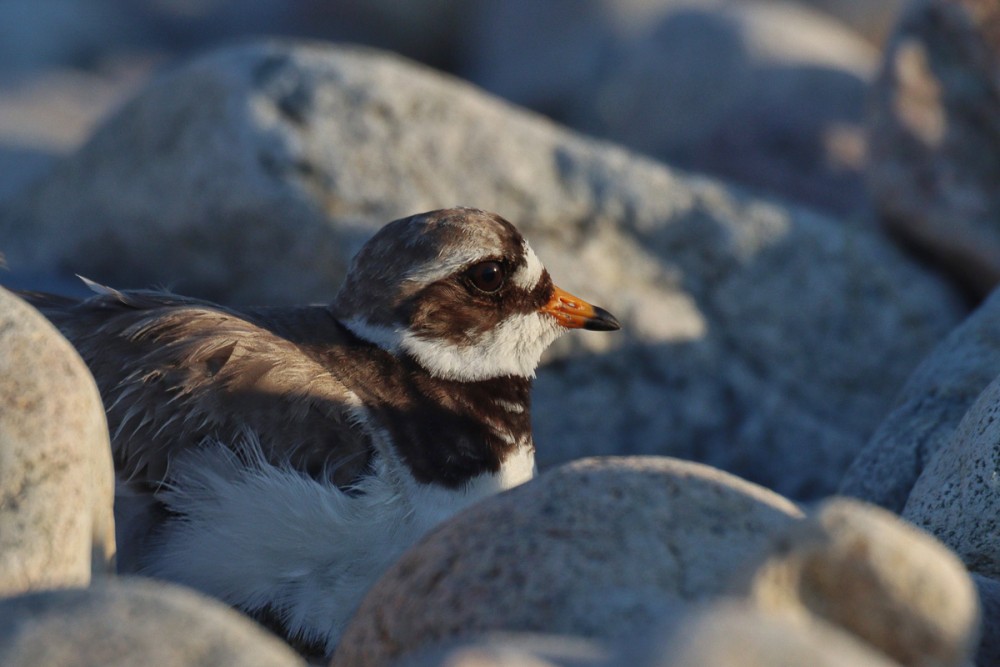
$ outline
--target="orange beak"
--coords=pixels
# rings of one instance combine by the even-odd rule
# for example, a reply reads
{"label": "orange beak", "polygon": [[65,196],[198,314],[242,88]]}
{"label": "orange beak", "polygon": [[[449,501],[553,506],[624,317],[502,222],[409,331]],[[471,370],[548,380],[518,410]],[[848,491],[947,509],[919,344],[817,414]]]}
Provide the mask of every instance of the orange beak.
{"label": "orange beak", "polygon": [[559,324],[567,328],[580,328],[596,331],[611,331],[618,330],[622,327],[615,317],[605,310],[595,306],[559,288],[554,286],[553,294],[549,301],[539,310],[555,317]]}

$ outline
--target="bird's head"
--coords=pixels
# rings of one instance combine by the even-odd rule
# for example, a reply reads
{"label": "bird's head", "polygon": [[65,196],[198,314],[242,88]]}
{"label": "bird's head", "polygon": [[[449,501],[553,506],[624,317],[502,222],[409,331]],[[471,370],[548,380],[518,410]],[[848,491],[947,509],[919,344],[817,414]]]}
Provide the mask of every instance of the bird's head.
{"label": "bird's head", "polygon": [[372,237],[354,258],[349,272],[332,305],[336,316],[356,335],[392,353],[409,355],[433,376],[460,381],[475,381],[504,376],[532,377],[543,351],[566,330],[577,328],[600,331],[618,330],[621,326],[611,314],[558,288],[517,228],[498,215],[475,209],[458,208],[429,212],[390,222]]}

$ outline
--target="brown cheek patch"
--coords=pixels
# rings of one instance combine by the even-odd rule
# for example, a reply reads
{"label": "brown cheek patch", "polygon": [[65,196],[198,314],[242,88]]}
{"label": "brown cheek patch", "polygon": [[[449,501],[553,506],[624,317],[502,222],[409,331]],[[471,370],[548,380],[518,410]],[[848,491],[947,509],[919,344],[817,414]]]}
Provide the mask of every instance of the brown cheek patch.
{"label": "brown cheek patch", "polygon": [[415,334],[423,338],[439,339],[458,345],[472,345],[480,334],[497,325],[503,318],[503,314],[492,300],[474,296],[463,286],[449,279],[430,286],[414,297],[409,329]]}
{"label": "brown cheek patch", "polygon": [[495,295],[474,295],[460,279],[453,278],[431,285],[414,296],[410,303],[409,330],[421,338],[443,340],[456,345],[473,346],[480,335],[497,326],[510,315],[536,312],[551,299],[553,284],[547,271],[543,271],[541,279],[533,289],[527,291],[510,283]]}

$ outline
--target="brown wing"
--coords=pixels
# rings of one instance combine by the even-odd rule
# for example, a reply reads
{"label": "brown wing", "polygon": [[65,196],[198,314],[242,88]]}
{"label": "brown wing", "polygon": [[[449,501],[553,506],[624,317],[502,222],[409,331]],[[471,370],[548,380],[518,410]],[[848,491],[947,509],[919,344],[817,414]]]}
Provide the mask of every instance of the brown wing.
{"label": "brown wing", "polygon": [[[179,452],[200,445],[207,436],[236,444],[250,428],[258,434],[266,456],[273,462],[285,461],[315,477],[328,477],[341,486],[352,482],[369,462],[370,439],[353,424],[349,406],[354,396],[321,362],[322,356],[316,353],[317,340],[329,345],[342,344],[340,329],[323,307],[270,310],[265,320],[204,301],[153,291],[122,292],[92,285],[99,294],[81,302],[25,294],[74,343],[96,378],[106,407],[116,466],[122,476],[156,485],[167,477],[170,462]],[[308,332],[309,345],[297,339],[296,332]]]}

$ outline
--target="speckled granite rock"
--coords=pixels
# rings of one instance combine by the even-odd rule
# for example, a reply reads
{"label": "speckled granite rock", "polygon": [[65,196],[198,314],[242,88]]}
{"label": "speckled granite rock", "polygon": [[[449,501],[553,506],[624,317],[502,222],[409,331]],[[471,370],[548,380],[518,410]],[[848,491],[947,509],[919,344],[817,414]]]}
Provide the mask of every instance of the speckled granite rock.
{"label": "speckled granite rock", "polygon": [[453,642],[405,657],[394,663],[392,667],[609,667],[613,659],[610,651],[595,642],[576,637],[530,633],[502,633]]}
{"label": "speckled granite rock", "polygon": [[[585,460],[551,471],[532,483],[477,506],[439,528],[407,554],[374,587],[344,635],[332,665],[388,665],[403,657],[420,666],[475,663],[503,665],[518,658],[537,665],[577,665],[564,653],[543,655],[509,635],[499,644],[487,638],[496,633],[542,632],[595,642],[579,664],[666,667],[745,665],[908,665],[967,666],[980,636],[976,590],[960,561],[936,540],[878,507],[847,499],[831,499],[803,518],[783,499],[715,470],[669,459],[628,458]],[[459,646],[428,650],[441,642]]]}
{"label": "speckled granite rock", "polygon": [[980,394],[1000,373],[1000,292],[996,292],[941,343],[916,370],[896,399],[895,405],[847,471],[841,483],[840,493],[880,505],[898,513],[902,511],[913,486],[926,467],[950,440],[961,419]]}
{"label": "speckled granite rock", "polygon": [[49,591],[0,600],[0,663],[7,667],[123,667],[150,665],[161,667],[304,667],[305,662],[281,641],[262,630],[257,625],[219,603],[181,588],[141,579],[115,579],[81,590]]}
{"label": "speckled granite rock", "polygon": [[914,244],[977,292],[985,293],[1000,281],[1000,137],[1000,4],[989,0],[913,0],[902,15],[885,56],[880,79],[875,86],[870,123],[871,151],[869,179],[875,203],[887,226],[908,243]]}
{"label": "speckled granite rock", "polygon": [[[801,210],[750,199],[712,181],[684,176],[606,144],[578,137],[450,79],[384,54],[318,45],[260,44],[215,53],[171,73],[126,106],[46,180],[0,207],[0,232],[12,270],[68,269],[119,287],[167,284],[178,291],[236,302],[299,302],[331,299],[349,258],[369,234],[390,219],[427,209],[464,204],[494,210],[517,223],[563,286],[608,307],[625,323],[626,336],[566,338],[553,348],[536,387],[536,437],[542,466],[592,454],[667,454],[706,461],[798,498],[830,493],[911,369],[957,320],[960,310],[949,290],[874,233]],[[589,363],[560,365],[559,359],[589,356]]]}
{"label": "speckled granite rock", "polygon": [[660,648],[644,666],[653,667],[793,667],[808,665],[812,667],[891,667],[898,664],[851,635],[815,619],[797,619],[767,613],[743,603],[722,601],[680,617],[663,629],[662,639],[657,642]]}
{"label": "speckled granite rock", "polygon": [[761,549],[770,534],[794,521],[801,513],[792,503],[758,486],[701,465],[664,458],[640,457],[619,459],[589,459],[562,466],[521,487],[478,505],[437,529],[400,559],[372,589],[344,634],[333,660],[333,665],[386,665],[400,656],[438,642],[495,631],[542,632],[605,639],[640,635],[680,600],[697,600],[719,595],[732,573]]}
{"label": "speckled granite rock", "polygon": [[1000,411],[1000,378],[988,386],[969,409],[945,446],[936,452],[914,484],[902,513],[903,517],[928,531],[956,551],[971,570],[996,579],[1000,578],[1000,493],[996,478],[1000,465],[1000,422],[997,418]]}
{"label": "speckled granite rock", "polygon": [[973,573],[972,578],[976,586],[979,597],[982,618],[980,642],[975,659],[975,664],[983,667],[1000,664],[1000,581]]}
{"label": "speckled granite rock", "polygon": [[113,466],[104,411],[95,382],[75,350],[39,312],[0,287],[0,597],[50,588],[87,586],[93,573],[108,572],[115,549],[113,506]]}
{"label": "speckled granite rock", "polygon": [[771,553],[755,568],[744,590],[757,607],[770,613],[817,618],[847,632],[905,665],[948,665],[962,667],[971,658],[978,639],[979,612],[975,589],[960,560],[940,543],[881,508],[846,499],[832,499],[774,539]]}
{"label": "speckled granite rock", "polygon": [[723,599],[674,613],[647,635],[607,645],[568,636],[508,633],[463,640],[394,662],[392,667],[623,667],[801,667],[892,667],[898,664],[850,635],[820,621],[795,619],[766,613],[741,601]]}

